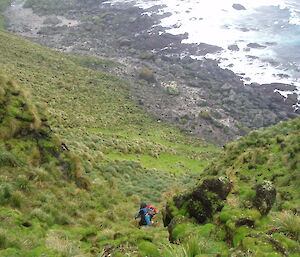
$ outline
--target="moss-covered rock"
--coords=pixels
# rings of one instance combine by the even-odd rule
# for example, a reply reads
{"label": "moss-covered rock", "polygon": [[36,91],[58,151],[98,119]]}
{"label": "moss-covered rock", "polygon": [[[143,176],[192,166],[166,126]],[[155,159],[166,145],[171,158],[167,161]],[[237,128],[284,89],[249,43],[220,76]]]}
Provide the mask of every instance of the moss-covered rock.
{"label": "moss-covered rock", "polygon": [[217,212],[221,211],[223,207],[224,203],[223,201],[225,200],[231,189],[231,184],[228,179],[223,177],[220,177],[215,179],[210,179],[204,180],[202,184],[196,187],[189,193],[184,194],[180,194],[174,197],[173,200],[167,203],[164,215],[164,225],[167,226],[172,221],[175,216],[186,216],[195,218],[199,223],[203,223],[213,216]]}
{"label": "moss-covered rock", "polygon": [[258,185],[255,187],[256,193],[256,195],[254,199],[254,204],[256,208],[260,211],[262,215],[264,215],[268,214],[271,209],[273,204],[274,204],[276,197],[276,190],[272,182],[268,181],[263,181],[263,183]]}
{"label": "moss-covered rock", "polygon": [[163,220],[164,226],[168,226],[169,224],[175,216],[183,216],[188,214],[187,211],[188,200],[190,199],[190,194],[186,193],[187,194],[179,194],[173,197],[173,199],[167,202],[165,210],[163,212]]}
{"label": "moss-covered rock", "polygon": [[228,179],[221,177],[220,178],[203,180],[203,183],[192,191],[188,206],[188,211],[190,216],[196,218],[197,222],[204,223],[208,219],[212,217],[214,213],[222,210],[224,204],[223,200],[225,200],[231,189],[231,184]]}

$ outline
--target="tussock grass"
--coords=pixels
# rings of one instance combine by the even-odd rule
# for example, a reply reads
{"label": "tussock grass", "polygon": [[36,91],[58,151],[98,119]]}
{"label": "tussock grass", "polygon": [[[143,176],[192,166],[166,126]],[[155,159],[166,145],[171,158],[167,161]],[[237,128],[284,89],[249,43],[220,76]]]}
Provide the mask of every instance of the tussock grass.
{"label": "tussock grass", "polygon": [[293,235],[294,237],[295,238],[299,240],[300,238],[300,216],[290,211],[285,211],[278,213],[274,214],[274,215],[273,219],[276,227],[282,232]]}
{"label": "tussock grass", "polygon": [[206,256],[216,256],[216,255],[221,253],[221,249],[212,241],[208,240],[203,239],[205,238],[190,237],[185,243],[179,246],[176,245],[168,246],[164,252],[163,251],[164,256],[169,257],[187,257]]}

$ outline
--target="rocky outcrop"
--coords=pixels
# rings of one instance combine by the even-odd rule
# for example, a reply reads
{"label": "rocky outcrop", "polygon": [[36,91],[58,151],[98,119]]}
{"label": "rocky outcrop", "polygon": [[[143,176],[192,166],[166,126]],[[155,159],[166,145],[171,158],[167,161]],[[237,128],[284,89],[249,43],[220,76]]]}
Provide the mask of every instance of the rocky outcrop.
{"label": "rocky outcrop", "polygon": [[230,191],[231,187],[230,183],[227,179],[223,178],[218,178],[216,179],[212,179],[204,180],[203,184],[195,189],[191,194],[191,198],[188,205],[188,211],[190,216],[196,218],[199,223],[203,223],[215,213],[222,210],[223,206],[223,200],[225,200]]}
{"label": "rocky outcrop", "polygon": [[256,186],[255,185],[256,195],[253,202],[255,207],[259,210],[262,215],[267,215],[271,209],[275,201],[276,197],[276,190],[272,182],[268,181],[264,181],[263,183]]}
{"label": "rocky outcrop", "polygon": [[235,9],[240,11],[241,10],[246,10],[246,9],[243,5],[239,4],[234,4],[231,6]]}
{"label": "rocky outcrop", "polygon": [[163,220],[164,226],[168,226],[171,222],[176,214],[175,212],[174,214],[174,209],[181,209],[186,202],[190,199],[190,194],[186,193],[188,194],[180,194],[175,196],[171,202],[170,201],[167,203],[165,211],[163,213]]}
{"label": "rocky outcrop", "polygon": [[233,45],[229,45],[228,48],[229,50],[234,51],[239,51],[240,50],[238,46],[235,44]]}
{"label": "rocky outcrop", "polygon": [[247,44],[247,47],[251,48],[262,49],[262,48],[266,48],[266,46],[258,44],[259,43],[251,43]]}
{"label": "rocky outcrop", "polygon": [[198,186],[190,193],[182,194],[174,197],[173,200],[168,203],[164,215],[164,225],[169,226],[172,222],[175,216],[184,215],[195,218],[199,223],[204,223],[208,219],[212,217],[214,213],[222,210],[224,203],[224,201],[228,195],[231,189],[231,184],[228,179],[223,177],[221,177],[214,179],[208,179],[204,180],[202,184]]}

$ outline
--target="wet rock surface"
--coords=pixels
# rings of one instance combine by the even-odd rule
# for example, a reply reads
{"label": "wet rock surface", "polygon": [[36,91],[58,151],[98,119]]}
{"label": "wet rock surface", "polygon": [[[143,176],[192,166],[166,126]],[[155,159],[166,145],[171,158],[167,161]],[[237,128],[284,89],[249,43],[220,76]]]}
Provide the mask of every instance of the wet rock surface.
{"label": "wet rock surface", "polygon": [[[292,95],[287,99],[273,90],[288,86],[293,91],[296,87],[281,84],[261,85],[256,84],[244,85],[240,77],[227,69],[221,69],[216,61],[204,58],[197,60],[188,57],[192,55],[203,56],[208,53],[213,53],[223,50],[218,47],[202,43],[198,44],[185,44],[181,41],[186,38],[188,34],[172,35],[166,32],[166,28],[160,27],[160,19],[170,14],[167,13],[146,15],[144,10],[128,4],[121,4],[111,5],[102,1],[91,0],[87,1],[60,2],[57,8],[45,10],[41,7],[35,7],[34,11],[40,15],[33,14],[30,8],[21,8],[23,1],[18,0],[19,6],[11,7],[7,12],[10,30],[42,44],[63,51],[86,55],[110,58],[121,63],[119,67],[109,70],[136,84],[130,88],[137,103],[150,113],[157,117],[158,121],[163,120],[175,125],[190,134],[214,143],[222,145],[251,130],[264,126],[269,126],[278,122],[297,116],[294,106],[299,100]],[[144,67],[151,71],[155,80],[143,80],[139,75]],[[248,47],[261,47],[255,44]],[[238,50],[232,46],[233,51]]]}

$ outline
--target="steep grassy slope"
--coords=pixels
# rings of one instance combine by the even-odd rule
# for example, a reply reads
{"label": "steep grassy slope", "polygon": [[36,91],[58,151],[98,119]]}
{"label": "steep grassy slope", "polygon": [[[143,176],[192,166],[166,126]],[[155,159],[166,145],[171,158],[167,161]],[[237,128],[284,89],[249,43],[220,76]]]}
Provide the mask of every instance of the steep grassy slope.
{"label": "steep grassy slope", "polygon": [[0,239],[0,256],[40,256],[44,253],[53,256],[61,256],[63,252],[71,251],[71,247],[74,247],[73,252],[80,252],[78,245],[66,239],[65,231],[60,230],[59,225],[70,225],[76,223],[78,231],[77,236],[91,233],[96,229],[91,227],[86,215],[96,207],[100,207],[101,203],[91,205],[91,201],[99,192],[94,191],[88,195],[86,190],[91,187],[89,180],[83,176],[83,171],[78,157],[71,153],[62,150],[60,140],[56,138],[47,123],[47,118],[32,103],[28,93],[17,84],[6,76],[0,75],[0,179],[1,183],[0,192],[0,200],[1,204],[0,213],[1,220]]}
{"label": "steep grassy slope", "polygon": [[[1,74],[0,79],[0,216],[1,223],[0,232],[0,255],[9,257],[18,256],[100,256],[114,252],[114,256],[121,256],[125,253],[129,253],[133,256],[138,256],[140,251],[147,251],[143,247],[150,247],[154,252],[158,252],[157,247],[150,242],[155,240],[158,246],[163,242],[168,243],[165,229],[157,227],[150,235],[145,231],[140,231],[132,218],[140,200],[138,195],[131,196],[122,194],[118,187],[118,177],[126,172],[134,173],[136,181],[142,180],[141,173],[146,172],[154,177],[151,182],[164,178],[169,183],[175,182],[167,176],[158,177],[150,171],[146,171],[136,163],[131,162],[121,163],[109,166],[110,170],[100,169],[95,165],[90,172],[89,177],[85,173],[87,164],[78,155],[66,150],[60,139],[56,137],[47,123],[47,117],[33,104],[32,100],[24,88],[6,76]],[[110,177],[116,175],[116,181],[106,179],[106,172],[111,171],[113,167],[118,170],[119,174],[111,173]],[[130,176],[122,177],[125,184],[130,180]],[[134,193],[138,189],[133,187]]]}
{"label": "steep grassy slope", "polygon": [[[192,246],[198,253],[211,254],[222,253],[223,256],[300,256],[299,244],[300,240],[300,208],[300,119],[298,118],[266,129],[252,132],[247,136],[225,146],[223,157],[209,167],[206,171],[201,183],[193,190],[178,196],[168,203],[165,219],[169,229],[170,237],[173,241],[179,241],[188,244],[182,249],[189,250]],[[203,239],[209,237],[205,244],[195,244]],[[174,253],[178,250],[174,249],[173,256],[181,256]]]}
{"label": "steep grassy slope", "polygon": [[[76,151],[84,150],[85,154],[104,153],[111,159],[127,159],[139,161],[148,168],[159,167],[166,171],[174,170],[180,172],[189,170],[198,172],[203,160],[207,160],[216,149],[196,139],[183,136],[179,131],[157,121],[147,115],[133,103],[127,89],[129,85],[110,74],[92,70],[78,65],[88,66],[95,65],[94,58],[70,56],[52,51],[1,31],[0,38],[1,47],[0,52],[1,61],[0,65],[1,69],[14,76],[28,88],[39,103],[46,105],[49,112],[52,128]],[[96,65],[100,67],[114,64],[107,61],[98,61]],[[86,151],[83,147],[86,147],[92,151]],[[160,154],[167,158],[159,158]]]}
{"label": "steep grassy slope", "polygon": [[[100,256],[104,252],[119,256],[129,253],[133,256],[154,254],[159,255],[158,250],[168,244],[167,232],[159,223],[149,231],[139,230],[133,218],[141,200],[152,203],[160,208],[163,193],[170,190],[174,192],[195,182],[193,178],[202,172],[209,160],[218,153],[219,149],[183,134],[178,130],[156,120],[137,107],[131,99],[128,89],[131,85],[107,73],[90,69],[105,69],[119,65],[110,61],[64,54],[53,51],[0,30],[0,70],[10,76],[13,80],[3,77],[1,87],[1,95],[6,95],[11,85],[21,85],[22,99],[10,108],[1,105],[1,118],[9,121],[9,129],[16,125],[6,115],[28,115],[22,111],[24,101],[38,121],[46,121],[40,113],[46,113],[48,132],[61,138],[50,142],[43,142],[43,147],[59,147],[62,142],[71,150],[61,154],[68,165],[57,161],[57,153],[42,154],[34,137],[27,138],[25,133],[15,137],[8,128],[1,123],[1,135],[5,133],[10,136],[1,137],[1,183],[2,215],[0,256],[77,256]],[[69,167],[72,172],[70,179],[65,180],[60,170]],[[33,122],[32,129],[38,128],[39,122]],[[44,155],[50,158],[41,161]],[[32,97],[28,98],[30,92]]]}

